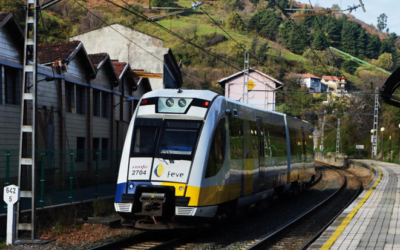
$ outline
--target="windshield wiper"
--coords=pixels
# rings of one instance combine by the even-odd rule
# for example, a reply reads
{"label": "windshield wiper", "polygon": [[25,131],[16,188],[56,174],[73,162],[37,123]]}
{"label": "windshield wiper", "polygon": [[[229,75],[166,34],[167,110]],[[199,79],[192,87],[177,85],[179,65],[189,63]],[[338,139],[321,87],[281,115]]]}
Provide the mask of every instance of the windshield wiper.
{"label": "windshield wiper", "polygon": [[161,142],[162,149],[164,147],[165,150],[169,157],[169,159],[170,163],[174,163],[174,160],[173,160],[171,155],[169,151],[166,143],[165,142]]}

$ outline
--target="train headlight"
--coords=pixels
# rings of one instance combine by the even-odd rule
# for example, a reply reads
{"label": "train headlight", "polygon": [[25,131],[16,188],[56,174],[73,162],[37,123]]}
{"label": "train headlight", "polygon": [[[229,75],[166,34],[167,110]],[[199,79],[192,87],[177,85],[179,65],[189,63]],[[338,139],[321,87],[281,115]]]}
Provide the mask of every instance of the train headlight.
{"label": "train headlight", "polygon": [[134,185],[134,184],[131,183],[129,186],[130,189],[133,189]]}
{"label": "train headlight", "polygon": [[186,100],[181,98],[178,102],[178,105],[181,107],[185,107],[186,105]]}
{"label": "train headlight", "polygon": [[172,98],[168,98],[166,101],[166,106],[171,107],[174,105],[174,100]]}
{"label": "train headlight", "polygon": [[183,187],[181,185],[179,188],[179,191],[183,191]]}

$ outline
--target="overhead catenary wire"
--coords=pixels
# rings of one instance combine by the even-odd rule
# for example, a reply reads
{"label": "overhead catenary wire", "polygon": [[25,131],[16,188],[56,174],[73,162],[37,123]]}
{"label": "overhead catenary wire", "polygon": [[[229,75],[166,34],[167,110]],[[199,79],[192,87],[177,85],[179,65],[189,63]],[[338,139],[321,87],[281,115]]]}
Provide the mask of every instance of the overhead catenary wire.
{"label": "overhead catenary wire", "polygon": [[[333,58],[338,69],[341,75],[344,76],[343,72],[340,70],[339,65],[331,49],[330,48],[329,46],[328,49]],[[320,22],[317,17],[316,18],[318,25],[319,28],[321,32],[323,32],[321,23]],[[327,38],[324,33],[324,35],[323,36],[325,40],[328,44],[330,44],[329,40]],[[314,9],[311,3],[311,0],[309,0],[310,5],[312,9]]]}
{"label": "overhead catenary wire", "polygon": [[[214,24],[218,26],[225,34],[243,49],[243,51],[247,51],[247,49],[240,43],[235,39],[224,29],[205,11],[204,8],[200,8],[208,17],[208,18],[212,20]],[[255,56],[251,53],[249,52],[252,58],[256,59],[261,65],[263,63]],[[267,69],[274,73],[279,74],[264,64],[263,64]],[[195,3],[197,2],[195,0],[191,0]]]}
{"label": "overhead catenary wire", "polygon": [[[227,58],[223,56],[211,51],[207,50],[204,48],[184,38],[178,34],[172,31],[158,23],[151,20],[145,15],[136,10],[130,5],[123,0],[120,0],[124,3],[130,7],[132,9],[128,9],[110,0],[105,0],[105,1],[110,3],[117,7],[118,7],[131,13],[141,18],[145,21],[149,22],[155,26],[174,36],[178,38],[182,41],[193,46],[198,49],[206,53],[207,54],[214,56],[216,59],[221,61],[238,71],[243,71],[225,60],[221,59],[223,58]],[[265,85],[269,86],[267,87],[274,88],[268,84]],[[256,80],[258,80],[257,79],[251,76],[250,77],[252,78]]]}
{"label": "overhead catenary wire", "polygon": [[[322,61],[321,59],[312,47],[307,42],[307,40],[305,36],[298,26],[291,17],[287,15],[281,7],[280,7],[278,2],[276,1],[278,0],[272,0],[275,2],[276,6],[281,12],[291,23],[295,28],[296,29],[296,33],[297,31],[302,38],[303,36],[304,42],[305,40],[306,45],[311,51],[325,69],[327,72],[331,72],[331,71],[327,69],[325,65]],[[333,80],[333,75],[332,78]]]}
{"label": "overhead catenary wire", "polygon": [[[130,10],[118,4],[117,4],[110,0],[105,0],[108,2],[135,15],[138,16],[144,20],[160,28],[170,34],[193,46],[208,54],[215,56],[217,60],[219,60],[225,63],[229,66],[235,69],[235,70],[242,71],[242,70],[225,61],[221,59],[222,56],[215,53],[207,50],[188,40],[183,38],[174,32],[155,22],[151,20],[145,15],[141,13],[135,9],[130,5],[123,0],[121,0],[122,2],[132,8],[132,10]],[[286,96],[296,102],[301,103],[300,101],[296,100],[292,97],[290,96]],[[266,83],[264,84],[272,89],[273,89],[273,87]],[[254,77],[250,75],[249,76],[249,77],[257,80],[259,80]]]}

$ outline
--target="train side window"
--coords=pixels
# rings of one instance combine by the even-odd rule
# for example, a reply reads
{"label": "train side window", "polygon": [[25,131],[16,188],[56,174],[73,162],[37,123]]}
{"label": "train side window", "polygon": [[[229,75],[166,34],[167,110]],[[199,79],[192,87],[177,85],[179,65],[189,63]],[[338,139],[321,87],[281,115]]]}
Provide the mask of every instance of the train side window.
{"label": "train side window", "polygon": [[229,133],[230,149],[230,153],[231,159],[242,159],[243,157],[243,132],[241,131],[244,131],[243,120],[238,118],[230,117],[228,117],[229,127]]}
{"label": "train side window", "polygon": [[219,122],[214,133],[212,142],[210,152],[208,159],[207,167],[205,177],[206,178],[212,177],[216,175],[221,169],[225,158],[226,148],[226,129],[225,120],[224,118],[219,121]]}

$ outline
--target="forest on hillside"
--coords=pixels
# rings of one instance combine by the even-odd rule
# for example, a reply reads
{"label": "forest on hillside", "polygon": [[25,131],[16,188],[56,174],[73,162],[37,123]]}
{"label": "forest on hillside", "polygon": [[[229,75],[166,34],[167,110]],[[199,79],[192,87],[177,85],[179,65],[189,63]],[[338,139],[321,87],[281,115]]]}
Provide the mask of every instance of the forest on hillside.
{"label": "forest on hillside", "polygon": [[[171,48],[178,62],[182,61],[183,69],[184,88],[208,89],[223,93],[221,87],[217,84],[218,80],[243,69],[245,50],[249,51],[251,66],[285,83],[284,89],[277,94],[277,110],[301,117],[319,128],[323,117],[327,116],[327,122],[334,127],[338,118],[342,119],[344,135],[341,146],[343,152],[350,154],[356,153],[355,143],[365,143],[367,156],[370,149],[370,131],[372,124],[372,119],[375,88],[383,85],[389,75],[370,66],[361,64],[330,49],[331,46],[366,62],[391,72],[400,66],[399,47],[400,42],[396,33],[390,33],[385,24],[385,15],[380,15],[383,19],[375,25],[363,23],[348,14],[340,14],[336,13],[295,18],[292,16],[312,13],[309,11],[288,11],[287,9],[308,9],[312,7],[299,4],[292,0],[225,0],[205,1],[200,8],[191,9],[179,15],[172,15],[156,21],[150,21],[142,17],[174,12],[174,10],[147,10],[143,8],[149,5],[149,0],[111,0],[124,8],[119,8],[104,0],[62,0],[40,14],[39,30],[39,42],[59,42],[68,41],[69,37],[115,23],[119,23],[158,37],[164,40],[164,46]],[[339,97],[328,94],[310,94],[307,89],[299,85],[298,74],[309,73],[316,75],[346,76],[349,87],[348,91],[353,95]],[[396,108],[381,104],[379,123],[394,135],[400,121],[400,111]],[[0,2],[0,11],[11,10],[24,27],[24,0],[5,0]],[[191,7],[193,0],[150,0],[150,6],[167,7]],[[326,131],[326,151],[335,151],[336,130]],[[394,145],[393,150],[398,155],[400,145]],[[170,33],[160,29],[154,25],[161,25]],[[332,6],[332,10],[338,9],[338,5]],[[390,146],[385,141],[385,148]]]}

